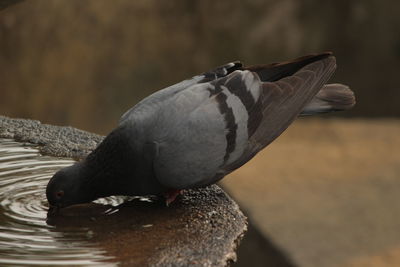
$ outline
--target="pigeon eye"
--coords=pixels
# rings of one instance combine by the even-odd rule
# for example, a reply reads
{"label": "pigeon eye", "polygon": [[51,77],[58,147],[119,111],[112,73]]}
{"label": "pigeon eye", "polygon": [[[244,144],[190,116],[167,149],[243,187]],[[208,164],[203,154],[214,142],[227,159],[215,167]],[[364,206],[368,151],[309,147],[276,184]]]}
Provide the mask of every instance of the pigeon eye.
{"label": "pigeon eye", "polygon": [[65,191],[61,190],[57,192],[56,193],[55,195],[57,199],[61,199],[63,197],[64,193],[64,192]]}

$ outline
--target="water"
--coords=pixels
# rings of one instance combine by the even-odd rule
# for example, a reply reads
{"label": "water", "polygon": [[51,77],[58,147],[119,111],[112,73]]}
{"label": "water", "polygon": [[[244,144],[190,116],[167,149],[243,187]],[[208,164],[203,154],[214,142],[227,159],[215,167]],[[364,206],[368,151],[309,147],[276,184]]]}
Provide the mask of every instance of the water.
{"label": "water", "polygon": [[0,266],[63,266],[115,266],[119,265],[136,266],[147,266],[162,262],[181,262],[187,253],[192,257],[190,250],[194,240],[211,240],[207,235],[216,231],[224,236],[219,226],[208,226],[212,220],[211,216],[215,210],[215,205],[196,205],[203,202],[207,189],[201,195],[194,193],[192,197],[183,196],[172,205],[166,208],[164,199],[137,197],[111,197],[100,199],[91,203],[76,205],[62,209],[56,214],[48,215],[48,205],[45,195],[46,184],[56,171],[75,162],[69,159],[42,156],[35,146],[0,138]]}
{"label": "water", "polygon": [[[62,227],[51,224],[47,218],[48,205],[45,195],[45,189],[48,181],[55,172],[61,168],[74,164],[73,160],[42,156],[34,146],[21,144],[5,139],[0,139],[0,265],[41,265],[82,265],[113,265],[113,257],[109,255],[92,241],[93,233],[89,228],[83,225]],[[110,207],[121,203],[124,199],[114,197],[97,201],[105,207],[103,214],[117,212]],[[79,220],[79,217],[72,217],[72,220]]]}

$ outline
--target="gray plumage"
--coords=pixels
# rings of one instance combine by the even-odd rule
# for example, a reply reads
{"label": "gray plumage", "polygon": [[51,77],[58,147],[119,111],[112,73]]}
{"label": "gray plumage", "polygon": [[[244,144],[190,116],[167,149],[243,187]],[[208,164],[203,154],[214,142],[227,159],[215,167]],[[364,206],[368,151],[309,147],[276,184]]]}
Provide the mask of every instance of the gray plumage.
{"label": "gray plumage", "polygon": [[[137,195],[160,194],[172,189],[183,189],[209,185],[216,182],[248,161],[283,132],[298,115],[303,115],[347,109],[355,105],[354,95],[348,87],[340,84],[325,85],[336,68],[335,58],[329,52],[304,57],[288,62],[245,67],[239,62],[230,63],[159,91],[141,101],[122,116],[118,127],[83,161],[60,171],[51,180],[47,188],[47,196],[51,205],[63,206],[90,201],[96,198],[111,195]],[[62,191],[61,198],[56,194]]]}

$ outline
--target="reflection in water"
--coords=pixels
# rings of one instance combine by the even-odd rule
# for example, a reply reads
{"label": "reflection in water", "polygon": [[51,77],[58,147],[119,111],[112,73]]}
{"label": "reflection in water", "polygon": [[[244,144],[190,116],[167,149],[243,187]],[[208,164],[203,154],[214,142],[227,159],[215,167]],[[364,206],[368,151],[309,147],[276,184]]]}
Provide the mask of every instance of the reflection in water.
{"label": "reflection in water", "polygon": [[21,265],[72,265],[77,266],[88,265],[113,266],[120,263],[138,266],[150,265],[165,256],[163,253],[173,248],[181,248],[181,244],[193,240],[193,236],[199,236],[196,231],[191,232],[187,222],[193,222],[193,216],[207,216],[189,204],[191,202],[183,197],[166,209],[164,201],[155,201],[156,198],[132,197],[110,197],[97,200],[93,203],[76,205],[62,209],[56,214],[48,214],[48,206],[45,194],[45,189],[48,181],[53,174],[61,168],[73,164],[73,160],[42,156],[34,146],[18,143],[5,139],[0,139],[0,266]]}
{"label": "reflection in water", "polygon": [[[41,156],[35,147],[21,144],[5,139],[0,139],[0,265],[90,265],[102,263],[103,266],[105,261],[110,260],[111,256],[106,256],[104,251],[94,246],[94,242],[89,242],[92,237],[91,231],[86,227],[65,228],[60,231],[53,226],[46,223],[47,211],[47,201],[45,195],[45,188],[50,177],[59,169],[72,164],[72,160]],[[114,205],[120,204],[123,200],[115,197],[97,201],[110,206],[102,205],[108,211]]]}

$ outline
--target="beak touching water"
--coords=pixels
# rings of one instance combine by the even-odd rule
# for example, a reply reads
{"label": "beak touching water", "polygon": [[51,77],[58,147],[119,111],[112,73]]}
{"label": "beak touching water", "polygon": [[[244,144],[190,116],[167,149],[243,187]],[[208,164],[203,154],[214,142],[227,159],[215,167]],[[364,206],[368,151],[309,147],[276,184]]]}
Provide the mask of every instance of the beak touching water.
{"label": "beak touching water", "polygon": [[54,216],[58,214],[61,207],[59,206],[54,205],[50,205],[49,208],[47,215],[50,216]]}

